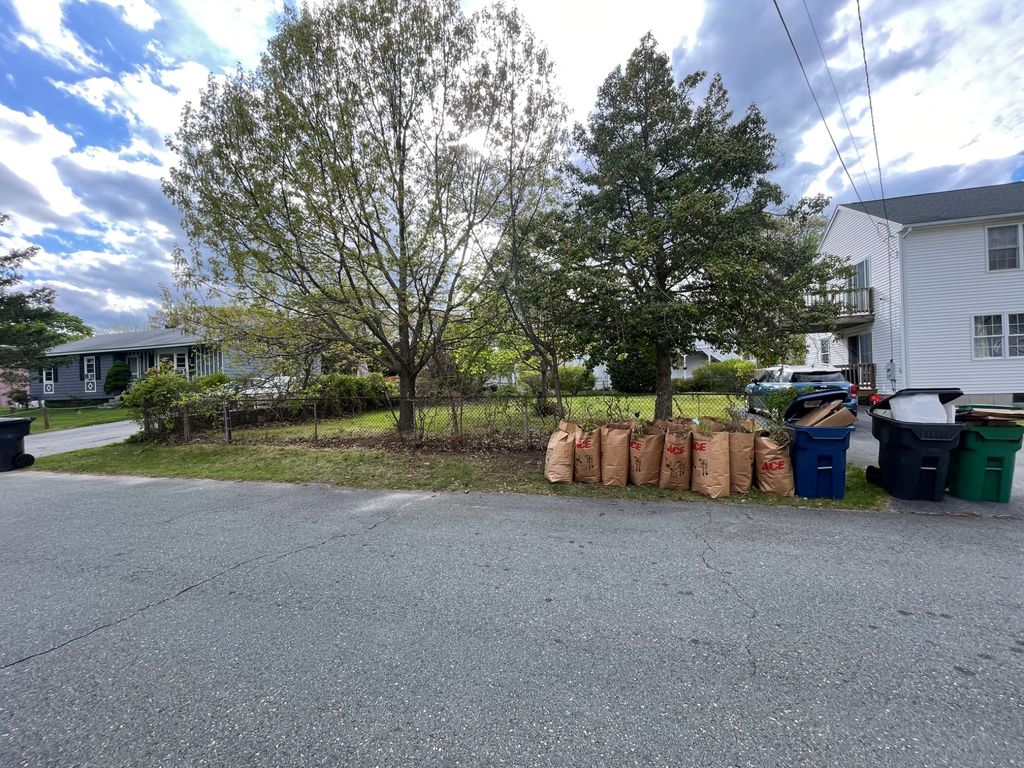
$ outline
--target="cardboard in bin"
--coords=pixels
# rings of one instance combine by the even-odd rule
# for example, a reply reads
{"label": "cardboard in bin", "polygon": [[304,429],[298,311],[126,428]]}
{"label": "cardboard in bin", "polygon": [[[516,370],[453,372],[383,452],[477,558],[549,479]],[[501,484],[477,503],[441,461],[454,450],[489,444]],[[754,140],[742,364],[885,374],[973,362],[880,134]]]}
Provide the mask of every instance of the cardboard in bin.
{"label": "cardboard in bin", "polygon": [[806,427],[844,427],[854,423],[857,419],[843,404],[847,396],[844,390],[819,390],[797,396],[786,410],[785,421],[789,426]]}

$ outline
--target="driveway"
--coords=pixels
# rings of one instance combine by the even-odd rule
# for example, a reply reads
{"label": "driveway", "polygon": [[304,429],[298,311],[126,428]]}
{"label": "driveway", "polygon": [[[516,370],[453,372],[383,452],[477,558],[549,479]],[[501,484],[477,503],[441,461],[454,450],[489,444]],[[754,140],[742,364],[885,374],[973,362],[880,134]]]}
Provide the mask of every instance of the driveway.
{"label": "driveway", "polygon": [[[1017,452],[1014,474],[1014,480],[1009,504],[966,502],[947,495],[942,503],[927,502],[908,502],[894,499],[893,504],[898,510],[926,514],[995,515],[1011,515],[1024,517],[1024,450]],[[861,408],[847,455],[848,461],[856,466],[865,467],[878,464],[878,441],[871,435],[871,419],[865,408]]]}
{"label": "driveway", "polygon": [[87,448],[97,447],[123,441],[138,431],[137,423],[130,420],[122,421],[35,434],[31,434],[25,438],[26,452],[38,457]]}
{"label": "driveway", "polygon": [[23,472],[0,475],[0,765],[437,766],[824,766],[1020,765],[1024,747],[1024,524],[1017,520],[833,512],[712,504],[658,504],[504,495],[361,492],[320,487],[76,476]]}

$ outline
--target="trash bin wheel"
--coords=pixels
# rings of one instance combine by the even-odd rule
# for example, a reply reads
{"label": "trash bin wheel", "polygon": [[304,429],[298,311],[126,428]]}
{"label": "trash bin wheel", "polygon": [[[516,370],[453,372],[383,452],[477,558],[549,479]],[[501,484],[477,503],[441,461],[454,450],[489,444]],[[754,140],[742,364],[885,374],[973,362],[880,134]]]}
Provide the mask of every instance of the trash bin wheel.
{"label": "trash bin wheel", "polygon": [[21,469],[29,467],[34,463],[34,456],[26,453],[19,453],[14,456],[12,462],[14,469]]}
{"label": "trash bin wheel", "polygon": [[868,466],[865,471],[865,479],[871,484],[879,486],[883,486],[883,481],[880,468],[875,466]]}

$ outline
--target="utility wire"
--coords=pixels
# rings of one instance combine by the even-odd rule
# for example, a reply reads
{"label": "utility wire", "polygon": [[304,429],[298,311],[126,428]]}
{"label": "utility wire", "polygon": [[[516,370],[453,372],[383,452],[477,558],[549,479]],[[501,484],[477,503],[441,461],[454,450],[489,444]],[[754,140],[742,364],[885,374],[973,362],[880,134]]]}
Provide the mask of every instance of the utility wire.
{"label": "utility wire", "polygon": [[844,160],[829,126],[819,101],[814,91],[796,45],[782,11],[777,0],[772,1],[779,17],[813,100],[818,110],[820,117],[832,143],[833,147],[859,202],[863,205],[863,200]]}
{"label": "utility wire", "polygon": [[871,116],[871,137],[874,142],[874,161],[879,169],[879,190],[882,200],[882,215],[888,222],[890,213],[886,210],[886,188],[882,181],[882,159],[879,153],[879,133],[874,126],[874,103],[871,97],[871,76],[867,74],[867,49],[864,45],[864,20],[860,13],[860,0],[857,0],[857,25],[860,29],[860,53],[864,60],[864,81],[867,85],[867,109]]}
{"label": "utility wire", "polygon": [[856,153],[861,172],[872,196],[875,194],[866,167],[855,138],[842,100],[840,96],[830,68],[806,0],[802,0],[805,11],[828,77],[837,101],[846,128]]}
{"label": "utility wire", "polygon": [[887,236],[886,241],[888,276],[888,288],[890,300],[888,315],[889,344],[890,356],[888,376],[894,389],[897,378],[894,360],[895,355],[892,305],[891,298],[893,294],[892,261],[892,233],[891,226],[887,211],[880,157],[867,58],[863,23],[860,0],[856,0],[860,40],[866,85],[869,104],[869,110],[880,191],[880,195]]}

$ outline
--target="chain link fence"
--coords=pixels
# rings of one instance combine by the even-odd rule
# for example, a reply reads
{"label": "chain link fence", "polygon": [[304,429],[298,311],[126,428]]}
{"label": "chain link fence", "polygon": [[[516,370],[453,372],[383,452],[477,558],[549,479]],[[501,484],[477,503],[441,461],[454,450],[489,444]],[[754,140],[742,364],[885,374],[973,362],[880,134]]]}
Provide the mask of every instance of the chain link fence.
{"label": "chain link fence", "polygon": [[[563,397],[561,417],[557,413],[554,400],[539,401],[535,396],[490,394],[478,396],[455,395],[422,397],[415,401],[413,430],[400,433],[398,399],[382,408],[380,402],[349,397],[342,400],[290,397],[199,400],[173,409],[170,413],[143,415],[144,427],[149,434],[186,442],[270,445],[407,445],[444,447],[536,449],[542,447],[562,417],[580,423],[653,420],[655,408],[655,396],[596,393]],[[687,393],[673,396],[673,414],[698,419],[710,417],[727,420],[747,410],[743,393]]]}

